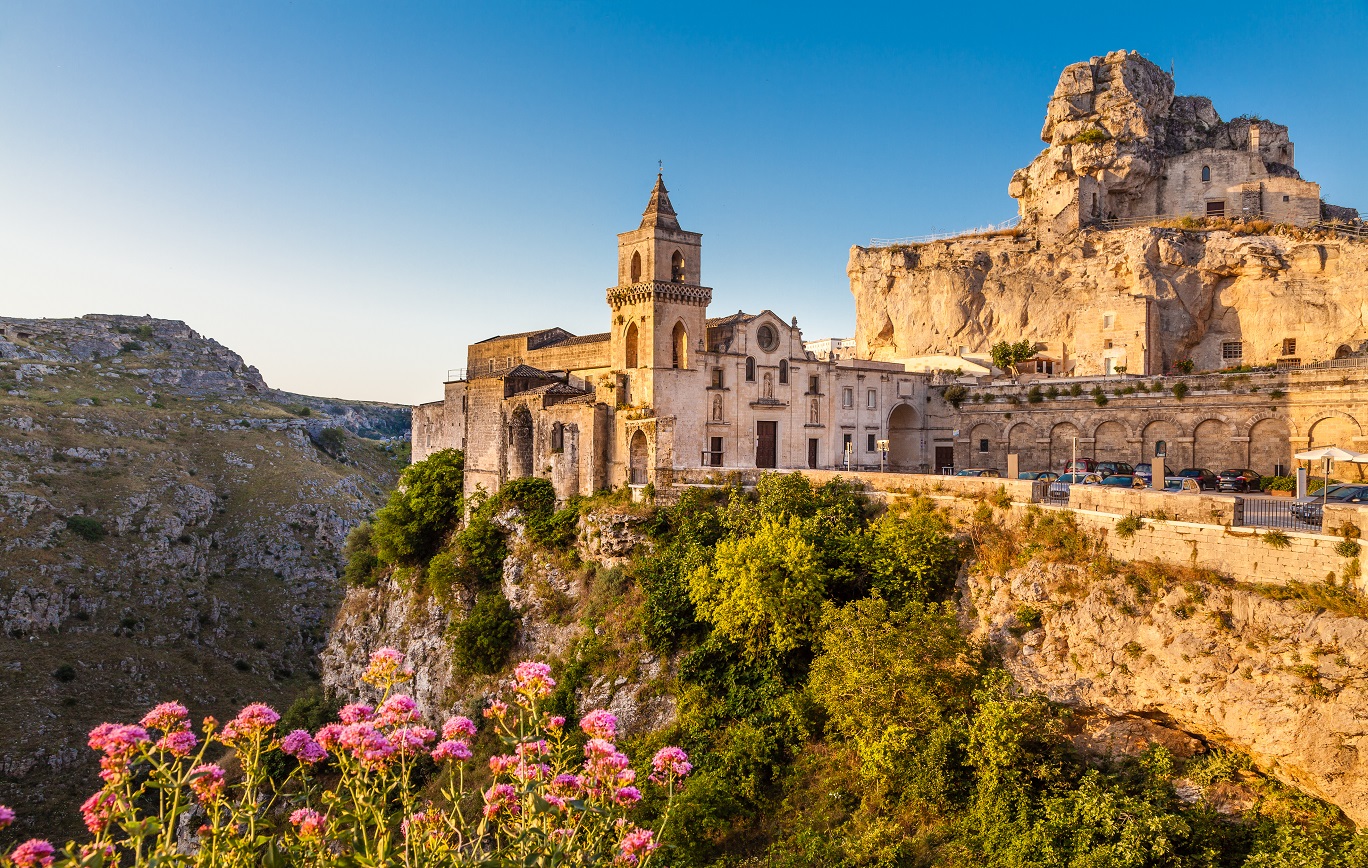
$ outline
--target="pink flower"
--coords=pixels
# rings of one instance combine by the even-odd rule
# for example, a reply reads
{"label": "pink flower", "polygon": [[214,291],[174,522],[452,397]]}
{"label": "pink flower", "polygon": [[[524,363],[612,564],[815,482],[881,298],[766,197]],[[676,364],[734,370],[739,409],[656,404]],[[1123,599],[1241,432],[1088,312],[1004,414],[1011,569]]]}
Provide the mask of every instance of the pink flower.
{"label": "pink flower", "polygon": [[444,740],[436,746],[432,753],[433,761],[440,762],[454,760],[462,762],[471,759],[472,753],[468,744],[462,740]]}
{"label": "pink flower", "polygon": [[331,723],[322,727],[315,737],[317,742],[325,749],[331,751],[336,749],[341,743],[342,737],[345,731],[346,727],[341,724]]}
{"label": "pink flower", "polygon": [[202,804],[208,804],[222,797],[224,788],[225,774],[224,770],[216,764],[203,764],[192,770],[190,782],[190,787]]}
{"label": "pink flower", "polygon": [[352,703],[342,707],[339,712],[339,720],[344,724],[355,724],[372,720],[374,710],[372,706],[359,703]]}
{"label": "pink flower", "polygon": [[550,677],[551,669],[547,664],[530,661],[525,661],[517,665],[514,675],[517,691],[529,697],[545,697],[550,695],[556,684],[555,680]]}
{"label": "pink flower", "polygon": [[436,731],[425,727],[404,727],[396,730],[390,734],[389,739],[399,753],[411,755],[426,750],[427,746],[436,738]]}
{"label": "pink flower", "polygon": [[506,715],[508,708],[507,704],[501,701],[496,700],[489,705],[483,712],[484,717],[501,719]]}
{"label": "pink flower", "polygon": [[547,803],[552,805],[558,809],[563,811],[567,809],[567,800],[550,793],[545,793],[541,796]]}
{"label": "pink flower", "polygon": [[601,738],[592,738],[585,745],[584,751],[587,758],[591,759],[595,758],[611,756],[617,753],[616,747],[611,743]]}
{"label": "pink flower", "polygon": [[413,678],[413,670],[405,665],[405,655],[392,647],[383,647],[372,653],[367,670],[362,677],[363,681],[378,687],[386,687]]}
{"label": "pink flower", "polygon": [[443,820],[442,816],[435,812],[418,812],[401,822],[401,832],[406,839],[436,838],[441,836]]}
{"label": "pink flower", "polygon": [[327,751],[306,730],[298,729],[288,734],[281,742],[281,748],[283,752],[295,758],[302,763],[313,764],[321,761],[327,757]]}
{"label": "pink flower", "polygon": [[571,774],[562,774],[555,777],[550,786],[550,790],[555,794],[567,797],[574,797],[581,793],[583,786],[583,781],[579,776]]}
{"label": "pink flower", "polygon": [[503,773],[515,768],[519,763],[519,759],[514,755],[495,755],[490,757],[489,763],[491,771],[496,775]]}
{"label": "pink flower", "polygon": [[401,694],[396,694],[385,700],[376,711],[375,722],[378,726],[397,726],[417,720],[416,703],[411,697]]}
{"label": "pink flower", "polygon": [[549,754],[550,750],[545,740],[539,740],[535,741],[518,743],[515,748],[515,753],[521,758],[526,759]]}
{"label": "pink flower", "polygon": [[177,702],[164,702],[156,706],[145,715],[140,722],[143,727],[159,729],[166,733],[189,729],[188,711],[185,706]]}
{"label": "pink flower", "polygon": [[353,757],[371,768],[379,767],[395,753],[395,747],[382,733],[369,723],[358,723],[343,728],[338,742],[351,753]]}
{"label": "pink flower", "polygon": [[273,728],[280,718],[279,714],[265,704],[253,703],[243,708],[235,718],[224,726],[221,739],[230,744],[240,739],[258,736]]}
{"label": "pink flower", "polygon": [[93,749],[103,751],[105,755],[100,761],[102,770],[99,776],[107,782],[112,783],[124,780],[128,777],[130,764],[141,747],[150,741],[145,729],[140,726],[108,723],[102,723],[90,732],[88,744]]}
{"label": "pink flower", "polygon": [[547,720],[546,727],[550,732],[558,732],[564,727],[566,720],[564,716],[552,716]]}
{"label": "pink flower", "polygon": [[492,818],[503,812],[514,814],[519,813],[516,792],[513,786],[509,784],[496,784],[484,793],[484,802],[483,813],[486,818]]}
{"label": "pink flower", "polygon": [[91,842],[80,847],[78,855],[81,860],[88,860],[93,856],[98,854],[104,858],[104,864],[115,864],[114,859],[116,852],[115,848],[112,844],[98,845]]}
{"label": "pink flower", "polygon": [[102,790],[89,797],[79,808],[86,826],[92,835],[100,835],[107,827],[113,816],[117,803],[114,793]]}
{"label": "pink flower", "polygon": [[169,753],[176,757],[181,758],[189,756],[198,744],[198,739],[188,728],[183,730],[169,731],[156,743],[156,747]]}
{"label": "pink flower", "polygon": [[0,829],[3,829],[12,824],[16,817],[15,811],[4,805],[0,805]]}
{"label": "pink flower", "polygon": [[15,868],[48,868],[54,861],[54,848],[48,841],[36,839],[30,839],[17,847],[10,855],[10,860]]}
{"label": "pink flower", "polygon": [[687,755],[681,748],[671,746],[663,748],[656,753],[652,760],[652,766],[654,770],[649,779],[663,785],[672,777],[681,779],[686,777],[690,774],[692,767]]}
{"label": "pink flower", "polygon": [[585,715],[580,724],[582,731],[592,738],[610,741],[616,737],[617,717],[604,709],[595,709]]}
{"label": "pink flower", "polygon": [[462,737],[473,738],[476,733],[476,726],[473,721],[463,716],[459,716],[448,719],[442,726],[442,737],[449,740]]}
{"label": "pink flower", "polygon": [[308,808],[300,808],[291,813],[289,820],[291,824],[295,826],[301,838],[321,838],[324,832],[326,824],[326,817],[318,812]]}
{"label": "pink flower", "polygon": [[616,861],[620,864],[636,866],[641,858],[657,849],[659,845],[653,839],[653,834],[650,830],[635,828],[626,834],[619,845],[619,855]]}
{"label": "pink flower", "polygon": [[634,804],[641,799],[641,793],[636,787],[630,786],[626,786],[617,790],[613,797],[615,802],[620,805],[629,805]]}

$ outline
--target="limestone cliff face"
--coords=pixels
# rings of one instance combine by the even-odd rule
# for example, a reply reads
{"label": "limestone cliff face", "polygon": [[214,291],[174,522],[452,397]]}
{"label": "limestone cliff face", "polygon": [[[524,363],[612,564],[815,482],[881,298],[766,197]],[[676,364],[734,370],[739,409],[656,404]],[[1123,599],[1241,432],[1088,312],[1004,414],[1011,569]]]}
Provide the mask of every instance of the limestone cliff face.
{"label": "limestone cliff face", "polygon": [[[602,612],[602,586],[638,545],[649,544],[637,528],[640,518],[607,510],[582,517],[577,544],[578,562],[538,548],[527,540],[521,517],[513,510],[495,519],[507,535],[509,554],[505,559],[500,590],[520,617],[518,639],[507,660],[511,663],[524,659],[566,661],[574,655],[577,644],[596,635],[618,651],[578,687],[576,699],[580,713],[599,707],[615,712],[627,732],[650,732],[669,724],[675,713],[674,697],[654,689],[661,678],[670,675],[672,663],[644,649],[634,624],[617,623],[610,612]],[[499,678],[463,672],[454,662],[448,638],[449,627],[467,615],[474,601],[472,594],[458,592],[445,604],[428,594],[386,582],[376,589],[350,588],[329,630],[327,643],[320,655],[323,685],[332,693],[346,698],[375,699],[359,681],[370,653],[386,645],[406,653],[417,674],[407,689],[432,723],[454,713],[475,714],[485,700],[499,692]]]}
{"label": "limestone cliff face", "polygon": [[1259,234],[1141,227],[1110,231],[1083,230],[1070,243],[1045,249],[1028,236],[956,239],[909,247],[852,248],[847,269],[857,309],[857,351],[862,358],[891,359],[968,350],[987,351],[994,342],[1032,338],[1069,361],[1077,374],[1100,373],[1105,336],[1102,332],[1103,311],[1136,309],[1133,326],[1115,337],[1129,345],[1131,373],[1163,373],[1179,358],[1192,357],[1199,370],[1227,367],[1220,350],[1223,341],[1244,341],[1244,363],[1268,364],[1281,357],[1283,338],[1296,338],[1298,356],[1307,361],[1334,357],[1343,346],[1357,352],[1368,337],[1368,318],[1362,290],[1368,282],[1368,244],[1302,232]]}
{"label": "limestone cliff face", "polygon": [[[1368,621],[1276,601],[1247,588],[1196,581],[1142,590],[1119,579],[1089,579],[1078,566],[1032,564],[1003,576],[975,575],[969,579],[964,609],[981,636],[994,642],[1020,686],[1114,722],[1114,732],[1140,725],[1147,739],[1181,744],[1185,733],[1248,753],[1262,770],[1340,807],[1359,826],[1368,821],[1368,758],[1363,752],[1368,735]],[[1023,606],[1040,612],[1038,627],[1030,616],[1021,624]],[[1148,733],[1167,730],[1157,739]]]}

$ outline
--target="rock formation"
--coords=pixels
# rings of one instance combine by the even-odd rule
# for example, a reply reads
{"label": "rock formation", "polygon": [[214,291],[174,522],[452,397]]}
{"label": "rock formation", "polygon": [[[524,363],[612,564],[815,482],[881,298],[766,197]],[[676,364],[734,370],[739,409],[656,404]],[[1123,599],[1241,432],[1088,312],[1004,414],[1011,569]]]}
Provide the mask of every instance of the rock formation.
{"label": "rock formation", "polygon": [[0,319],[0,663],[7,695],[0,716],[8,737],[0,752],[0,803],[21,806],[25,827],[55,835],[76,832],[75,805],[89,794],[96,756],[85,746],[86,731],[103,720],[134,721],[155,702],[178,698],[196,714],[232,715],[243,703],[259,699],[284,705],[315,682],[314,657],[340,593],[341,546],[350,527],[381,504],[401,465],[385,449],[349,434],[327,438],[332,455],[314,445],[324,428],[347,426],[402,435],[406,408],[328,401],[274,392],[241,357],[180,323],[146,318],[101,316],[70,320]]}

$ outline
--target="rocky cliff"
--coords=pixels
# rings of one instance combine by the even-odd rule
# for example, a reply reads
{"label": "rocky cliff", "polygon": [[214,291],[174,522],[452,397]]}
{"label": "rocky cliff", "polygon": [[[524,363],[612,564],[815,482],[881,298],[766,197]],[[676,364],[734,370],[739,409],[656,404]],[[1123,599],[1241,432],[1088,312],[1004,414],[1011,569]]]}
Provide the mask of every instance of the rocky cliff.
{"label": "rocky cliff", "polygon": [[1368,761],[1360,751],[1368,732],[1368,621],[1294,600],[1279,600],[1252,587],[1229,584],[1195,571],[1185,576],[1161,569],[1125,571],[1109,576],[1087,566],[1034,562],[998,575],[981,567],[970,574],[964,606],[979,635],[999,648],[1008,669],[1023,689],[1042,693],[1091,717],[1085,740],[1102,749],[1133,753],[1136,746],[1157,741],[1188,755],[1197,747],[1194,736],[1209,745],[1247,753],[1260,769],[1338,806],[1358,826],[1368,820]]}
{"label": "rocky cliff", "polygon": [[29,826],[53,835],[73,831],[73,803],[87,796],[95,763],[84,736],[99,721],[136,719],[150,704],[175,698],[187,703],[195,714],[228,714],[255,698],[285,705],[319,677],[314,660],[339,597],[340,550],[349,527],[378,507],[400,466],[393,447],[350,432],[405,434],[407,408],[316,399],[273,391],[238,355],[176,321],[94,315],[75,320],[0,319],[0,683],[5,691],[0,723],[8,735],[0,754],[0,802],[14,805]]}
{"label": "rocky cliff", "polygon": [[[1299,356],[1307,361],[1360,351],[1368,337],[1368,318],[1363,301],[1368,275],[1368,243],[1294,230],[1267,234],[1140,227],[1114,231],[1084,230],[1066,244],[1047,250],[1028,235],[957,239],[909,247],[851,249],[848,269],[857,312],[857,351],[863,358],[890,359],[959,351],[986,351],[994,342],[1033,339],[1077,361],[1077,373],[1100,373],[1102,311],[1142,301],[1152,304],[1150,320],[1158,332],[1150,347],[1152,373],[1166,372],[1177,358],[1192,358],[1200,369],[1222,369],[1221,342],[1243,341],[1246,364],[1271,363],[1281,356],[1283,337],[1295,337]],[[1146,341],[1142,323],[1138,340]]]}

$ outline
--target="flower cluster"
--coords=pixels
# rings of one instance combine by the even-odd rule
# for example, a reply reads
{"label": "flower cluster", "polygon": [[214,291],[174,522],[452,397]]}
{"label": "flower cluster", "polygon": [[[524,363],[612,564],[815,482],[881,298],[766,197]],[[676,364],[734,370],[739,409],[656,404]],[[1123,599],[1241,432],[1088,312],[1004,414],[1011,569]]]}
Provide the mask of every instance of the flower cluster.
{"label": "flower cluster", "polygon": [[[507,702],[495,699],[483,711],[493,731],[488,741],[505,747],[487,760],[494,780],[475,795],[465,789],[467,766],[475,759],[476,722],[454,715],[437,730],[426,727],[414,698],[393,690],[414,675],[399,651],[384,647],[371,656],[363,681],[380,691],[375,705],[352,703],[316,732],[298,728],[278,736],[279,713],[265,704],[249,704],[221,728],[208,717],[197,736],[185,706],[171,701],[154,706],[137,724],[102,723],[90,733],[89,746],[100,753],[102,787],[81,805],[81,815],[93,841],[58,852],[48,841],[28,840],[0,859],[2,868],[39,868],[118,863],[119,854],[137,854],[138,864],[186,864],[174,821],[197,803],[204,818],[193,864],[254,865],[283,856],[286,864],[325,866],[363,864],[611,864],[644,868],[658,849],[674,792],[693,767],[678,747],[663,748],[652,758],[648,780],[666,790],[666,810],[657,829],[643,828],[629,814],[643,797],[629,757],[617,748],[618,720],[605,709],[585,713],[577,734],[563,718],[540,710],[557,686],[548,665],[527,660],[515,668]],[[425,763],[436,763],[444,807],[422,799],[412,772]],[[466,820],[460,806],[472,795],[480,800],[479,816]],[[205,762],[225,749],[233,751],[232,765]],[[0,830],[14,822],[14,811],[0,804]],[[267,762],[272,754],[291,762]]]}

